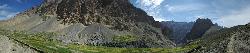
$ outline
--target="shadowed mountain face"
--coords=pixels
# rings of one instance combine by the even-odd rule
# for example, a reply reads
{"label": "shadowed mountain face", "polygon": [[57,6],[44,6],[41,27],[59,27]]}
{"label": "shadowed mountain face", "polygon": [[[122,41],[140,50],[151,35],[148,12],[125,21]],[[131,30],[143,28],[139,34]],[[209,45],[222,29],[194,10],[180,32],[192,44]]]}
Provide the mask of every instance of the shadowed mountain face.
{"label": "shadowed mountain face", "polygon": [[203,36],[204,33],[205,35],[205,33],[209,28],[210,30],[210,27],[214,25],[210,19],[199,19],[201,18],[197,19],[193,26],[191,30],[187,35],[186,37],[188,42],[199,38]]}
{"label": "shadowed mountain face", "polygon": [[[163,35],[159,22],[154,21],[153,17],[149,16],[142,10],[131,5],[128,0],[45,0],[44,3],[37,7],[35,7],[14,17],[14,18],[1,22],[1,27],[10,30],[16,30],[34,32],[55,32],[61,35],[62,36],[56,36],[51,38],[59,40],[66,44],[70,43],[74,43],[90,45],[102,45],[106,46],[106,44],[113,43],[117,44],[115,45],[109,45],[107,46],[114,47],[118,46],[121,47],[174,47],[175,44],[170,41],[167,36]],[[123,38],[126,37],[136,37],[133,39],[128,41],[122,42],[120,41],[126,40],[128,39],[123,39],[118,41],[114,40],[117,37]],[[166,29],[163,31],[168,31],[170,30]],[[130,45],[125,45],[128,44]]]}
{"label": "shadowed mountain face", "polygon": [[168,21],[164,21],[166,22],[161,22],[163,26],[170,28],[171,32],[172,33],[168,33],[171,34],[167,36],[171,39],[171,40],[177,44],[182,44],[186,41],[184,39],[186,38],[186,34],[190,32],[193,26],[194,22],[180,22]]}
{"label": "shadowed mountain face", "polygon": [[169,38],[178,45],[180,45],[180,46],[185,44],[191,41],[191,40],[195,40],[202,37],[205,34],[215,33],[214,32],[219,30],[223,28],[217,25],[218,24],[213,24],[211,20],[209,19],[198,19],[194,22],[179,22],[169,21],[161,22],[164,27],[168,27],[171,31],[167,34],[171,34],[167,36],[169,37]]}

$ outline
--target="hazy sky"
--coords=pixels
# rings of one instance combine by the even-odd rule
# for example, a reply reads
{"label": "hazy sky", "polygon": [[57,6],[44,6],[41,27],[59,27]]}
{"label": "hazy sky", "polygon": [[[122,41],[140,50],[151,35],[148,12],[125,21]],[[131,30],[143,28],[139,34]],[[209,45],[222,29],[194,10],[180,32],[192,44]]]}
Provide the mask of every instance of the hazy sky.
{"label": "hazy sky", "polygon": [[171,20],[181,22],[188,22],[196,20],[198,18],[208,18],[212,19],[212,21],[217,23],[220,25],[230,27],[232,26],[245,24],[249,22],[250,22],[250,0],[130,0],[134,5],[135,6],[142,9],[155,18],[155,20],[162,21]]}
{"label": "hazy sky", "polygon": [[[181,22],[188,22],[196,20],[198,18],[203,18],[203,17],[212,19],[212,21],[217,23],[220,25],[229,27],[238,25],[242,25],[247,23],[250,22],[250,0],[130,0],[132,4],[137,7],[142,9],[147,12],[147,13],[155,18],[155,20],[160,21],[164,21],[171,20]],[[40,5],[38,4],[42,3],[42,0],[0,0],[0,19],[5,19],[13,16],[20,12],[22,12],[30,8],[35,5]]]}

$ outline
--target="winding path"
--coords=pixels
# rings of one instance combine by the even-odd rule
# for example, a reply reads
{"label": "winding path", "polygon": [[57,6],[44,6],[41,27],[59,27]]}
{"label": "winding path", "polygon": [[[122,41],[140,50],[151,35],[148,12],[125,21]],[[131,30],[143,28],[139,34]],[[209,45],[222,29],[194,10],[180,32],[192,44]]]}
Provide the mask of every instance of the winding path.
{"label": "winding path", "polygon": [[228,44],[226,50],[227,53],[234,53],[234,47],[233,49],[234,45],[233,47],[234,43],[235,39],[234,39],[236,35],[237,34],[233,34],[230,39]]}

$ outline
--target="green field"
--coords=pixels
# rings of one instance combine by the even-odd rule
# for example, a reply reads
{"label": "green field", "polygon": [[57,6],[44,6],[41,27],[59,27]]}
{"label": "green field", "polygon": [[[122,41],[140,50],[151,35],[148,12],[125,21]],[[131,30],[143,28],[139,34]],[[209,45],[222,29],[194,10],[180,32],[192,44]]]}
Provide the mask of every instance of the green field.
{"label": "green field", "polygon": [[[50,37],[56,36],[56,33],[47,32],[35,33],[29,33],[22,31],[15,31],[1,30],[0,33],[2,35],[8,36],[8,37],[17,41],[21,43],[22,44],[28,45],[30,47],[42,52],[49,53],[80,53],[78,52],[87,53],[184,53],[190,51],[198,46],[196,45],[198,44],[190,44],[186,46],[182,47],[168,48],[119,48],[113,47],[97,46],[93,46],[77,44],[64,44],[58,40],[53,39]],[[116,37],[119,38],[124,38],[124,37]],[[119,40],[117,41],[121,41],[123,40]],[[128,40],[130,40],[129,38]],[[126,39],[125,41],[127,41]]]}

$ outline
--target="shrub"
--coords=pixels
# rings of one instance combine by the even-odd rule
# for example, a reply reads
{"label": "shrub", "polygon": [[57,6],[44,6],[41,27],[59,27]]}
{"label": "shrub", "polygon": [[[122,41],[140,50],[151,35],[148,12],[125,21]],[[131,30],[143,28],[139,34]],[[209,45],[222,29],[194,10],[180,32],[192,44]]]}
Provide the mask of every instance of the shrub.
{"label": "shrub", "polygon": [[118,42],[132,42],[137,40],[137,37],[133,35],[121,35],[119,36],[115,36],[113,37],[113,41]]}

